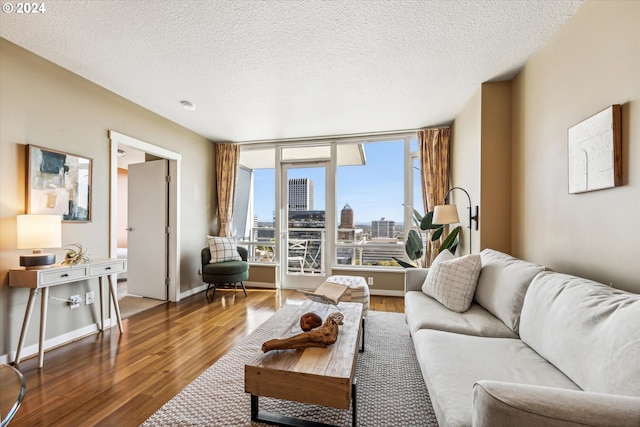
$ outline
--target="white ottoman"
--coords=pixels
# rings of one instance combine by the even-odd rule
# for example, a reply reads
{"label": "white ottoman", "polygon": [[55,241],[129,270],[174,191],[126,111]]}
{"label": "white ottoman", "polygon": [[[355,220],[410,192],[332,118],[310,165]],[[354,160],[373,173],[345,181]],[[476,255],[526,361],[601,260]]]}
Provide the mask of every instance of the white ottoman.
{"label": "white ottoman", "polygon": [[364,351],[365,323],[365,319],[368,313],[370,302],[370,295],[368,286],[364,278],[360,276],[356,276],[334,275],[336,276],[331,276],[326,279],[327,282],[347,285],[348,288],[340,299],[340,301],[349,302],[358,302],[363,304],[362,333],[361,352]]}

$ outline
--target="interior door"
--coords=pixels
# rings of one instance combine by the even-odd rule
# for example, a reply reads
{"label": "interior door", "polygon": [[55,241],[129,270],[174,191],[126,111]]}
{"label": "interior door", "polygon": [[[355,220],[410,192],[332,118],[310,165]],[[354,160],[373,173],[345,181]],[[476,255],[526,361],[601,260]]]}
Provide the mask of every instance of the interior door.
{"label": "interior door", "polygon": [[314,289],[325,280],[327,268],[326,245],[326,179],[326,162],[312,162],[308,163],[282,164],[281,209],[283,213],[281,232],[280,268],[281,274],[281,288],[310,288]]}
{"label": "interior door", "polygon": [[140,296],[162,300],[167,300],[167,289],[168,241],[167,237],[168,225],[168,160],[156,160],[147,162],[128,165],[128,252],[127,293]]}

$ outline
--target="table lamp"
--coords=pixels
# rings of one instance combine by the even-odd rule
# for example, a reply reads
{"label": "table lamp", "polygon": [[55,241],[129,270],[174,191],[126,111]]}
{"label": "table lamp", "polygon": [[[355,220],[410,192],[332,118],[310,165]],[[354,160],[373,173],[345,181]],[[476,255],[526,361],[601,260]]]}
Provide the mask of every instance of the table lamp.
{"label": "table lamp", "polygon": [[32,254],[20,256],[20,265],[28,269],[37,269],[49,267],[57,262],[55,254],[47,253],[43,253],[42,248],[57,248],[61,247],[61,216],[57,215],[17,215],[17,249],[34,249]]}

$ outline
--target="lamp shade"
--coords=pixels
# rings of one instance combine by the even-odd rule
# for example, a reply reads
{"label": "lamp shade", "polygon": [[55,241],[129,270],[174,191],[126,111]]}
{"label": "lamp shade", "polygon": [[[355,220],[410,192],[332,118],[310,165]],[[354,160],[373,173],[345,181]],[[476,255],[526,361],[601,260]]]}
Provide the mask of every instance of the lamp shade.
{"label": "lamp shade", "polygon": [[17,249],[24,249],[58,248],[61,247],[61,216],[55,215],[17,215]]}
{"label": "lamp shade", "polygon": [[17,249],[33,249],[33,253],[29,255],[24,255],[20,256],[20,265],[28,269],[46,268],[54,264],[56,259],[55,254],[46,254],[42,252],[42,248],[57,248],[61,247],[61,216],[55,215],[17,215]]}
{"label": "lamp shade", "polygon": [[454,224],[460,222],[456,205],[437,205],[434,210],[434,213],[432,221],[435,224]]}

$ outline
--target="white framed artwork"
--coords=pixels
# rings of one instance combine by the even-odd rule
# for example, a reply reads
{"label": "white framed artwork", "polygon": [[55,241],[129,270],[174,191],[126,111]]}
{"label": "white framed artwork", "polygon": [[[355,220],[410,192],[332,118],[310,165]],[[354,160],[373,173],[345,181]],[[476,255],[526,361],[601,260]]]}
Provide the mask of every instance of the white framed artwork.
{"label": "white framed artwork", "polygon": [[609,188],[622,185],[621,132],[621,112],[620,105],[615,104],[568,129],[568,164],[569,194],[573,194]]}

